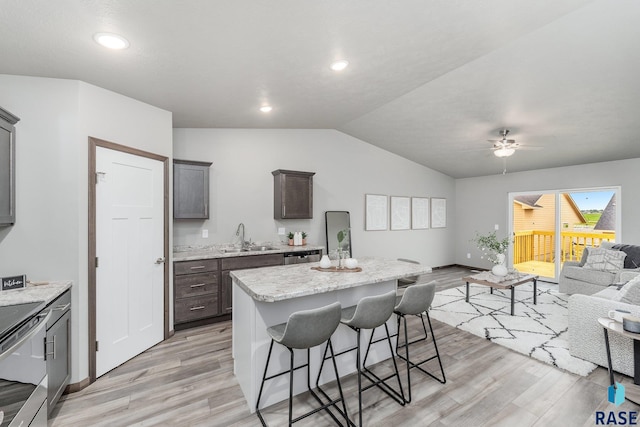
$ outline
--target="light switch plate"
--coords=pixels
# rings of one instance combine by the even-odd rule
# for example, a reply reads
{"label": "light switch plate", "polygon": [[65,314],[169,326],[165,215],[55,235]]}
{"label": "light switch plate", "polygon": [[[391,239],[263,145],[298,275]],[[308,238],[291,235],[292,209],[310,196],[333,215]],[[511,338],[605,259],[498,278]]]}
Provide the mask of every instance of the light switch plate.
{"label": "light switch plate", "polygon": [[283,227],[279,227],[278,230],[278,235],[283,235],[287,234],[285,232],[285,228]]}
{"label": "light switch plate", "polygon": [[499,224],[495,224],[494,228],[496,229],[494,230],[499,230]]}
{"label": "light switch plate", "polygon": [[202,238],[208,238],[208,229],[203,229],[202,232]]}

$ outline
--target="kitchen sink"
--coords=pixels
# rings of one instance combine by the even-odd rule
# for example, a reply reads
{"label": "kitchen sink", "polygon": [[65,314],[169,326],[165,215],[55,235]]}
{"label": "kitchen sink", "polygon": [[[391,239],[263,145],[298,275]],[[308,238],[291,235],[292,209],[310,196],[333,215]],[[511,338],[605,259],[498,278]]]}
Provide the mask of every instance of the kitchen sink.
{"label": "kitchen sink", "polygon": [[276,250],[277,248],[269,246],[254,246],[250,247],[243,250],[253,252],[256,251],[261,251]]}

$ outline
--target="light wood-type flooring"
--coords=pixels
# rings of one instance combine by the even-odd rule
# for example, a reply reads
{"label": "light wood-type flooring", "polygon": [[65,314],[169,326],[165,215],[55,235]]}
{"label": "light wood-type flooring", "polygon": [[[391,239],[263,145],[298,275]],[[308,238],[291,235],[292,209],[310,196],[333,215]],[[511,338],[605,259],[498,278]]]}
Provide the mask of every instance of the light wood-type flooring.
{"label": "light wood-type flooring", "polygon": [[[448,381],[443,385],[417,371],[412,371],[413,401],[403,408],[374,387],[364,393],[364,424],[374,426],[545,426],[595,426],[595,411],[640,411],[639,406],[626,402],[617,408],[607,401],[608,372],[599,367],[587,377],[573,375],[439,322],[432,321]],[[250,414],[239,386],[234,377],[231,353],[231,321],[182,331],[108,373],[80,392],[63,396],[54,411],[48,426],[258,426],[256,414]],[[431,275],[445,288],[462,284],[459,279],[470,272],[459,266],[435,270]],[[281,402],[262,411],[271,426],[287,425],[287,402]],[[355,419],[357,407],[356,376],[351,374],[344,379],[343,384],[351,416]],[[304,426],[334,425],[326,413],[320,412],[296,424]],[[305,410],[312,401],[306,393],[294,399],[294,410]],[[432,354],[432,350],[420,343],[411,355]],[[386,361],[374,367],[381,373],[388,370],[392,363]],[[417,320],[411,319],[410,331],[419,332]],[[630,385],[630,378],[617,375],[616,379]],[[437,368],[437,361],[426,365],[433,370]],[[404,363],[400,363],[404,381]],[[337,389],[329,387],[330,394]]]}

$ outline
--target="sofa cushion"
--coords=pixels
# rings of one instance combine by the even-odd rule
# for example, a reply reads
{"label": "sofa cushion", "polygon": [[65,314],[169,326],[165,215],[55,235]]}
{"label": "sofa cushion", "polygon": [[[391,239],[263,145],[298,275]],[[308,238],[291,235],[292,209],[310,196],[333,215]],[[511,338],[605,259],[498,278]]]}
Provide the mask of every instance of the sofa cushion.
{"label": "sofa cushion", "polygon": [[635,245],[617,244],[612,246],[612,250],[613,249],[619,250],[625,252],[627,256],[624,261],[624,269],[633,269],[640,268],[640,246]]}
{"label": "sofa cushion", "polygon": [[629,304],[640,305],[640,276],[636,276],[622,287],[612,299],[616,301],[624,302]]}
{"label": "sofa cushion", "polygon": [[596,284],[602,286],[609,286],[615,279],[616,274],[612,272],[588,269],[577,266],[564,266],[563,270],[565,278]]}
{"label": "sofa cushion", "polygon": [[588,252],[588,256],[583,268],[588,269],[613,272],[616,272],[620,270],[624,267],[624,260],[627,256],[625,252],[614,250],[598,248],[590,248]]}
{"label": "sofa cushion", "polygon": [[620,301],[617,299],[620,293],[617,287],[609,286],[598,292],[592,295],[592,296],[609,300]]}

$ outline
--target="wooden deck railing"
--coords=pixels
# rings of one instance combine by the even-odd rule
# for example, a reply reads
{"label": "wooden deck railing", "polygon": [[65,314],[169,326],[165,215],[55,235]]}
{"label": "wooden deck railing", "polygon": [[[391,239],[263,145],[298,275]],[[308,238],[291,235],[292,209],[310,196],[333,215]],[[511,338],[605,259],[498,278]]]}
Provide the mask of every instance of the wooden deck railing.
{"label": "wooden deck railing", "polygon": [[[513,253],[513,264],[531,261],[555,262],[555,232],[551,231],[535,230],[527,230],[514,232]],[[602,241],[615,241],[615,232],[595,232],[563,231],[560,236],[561,240],[561,261],[580,261],[584,248],[588,246],[599,247]]]}

